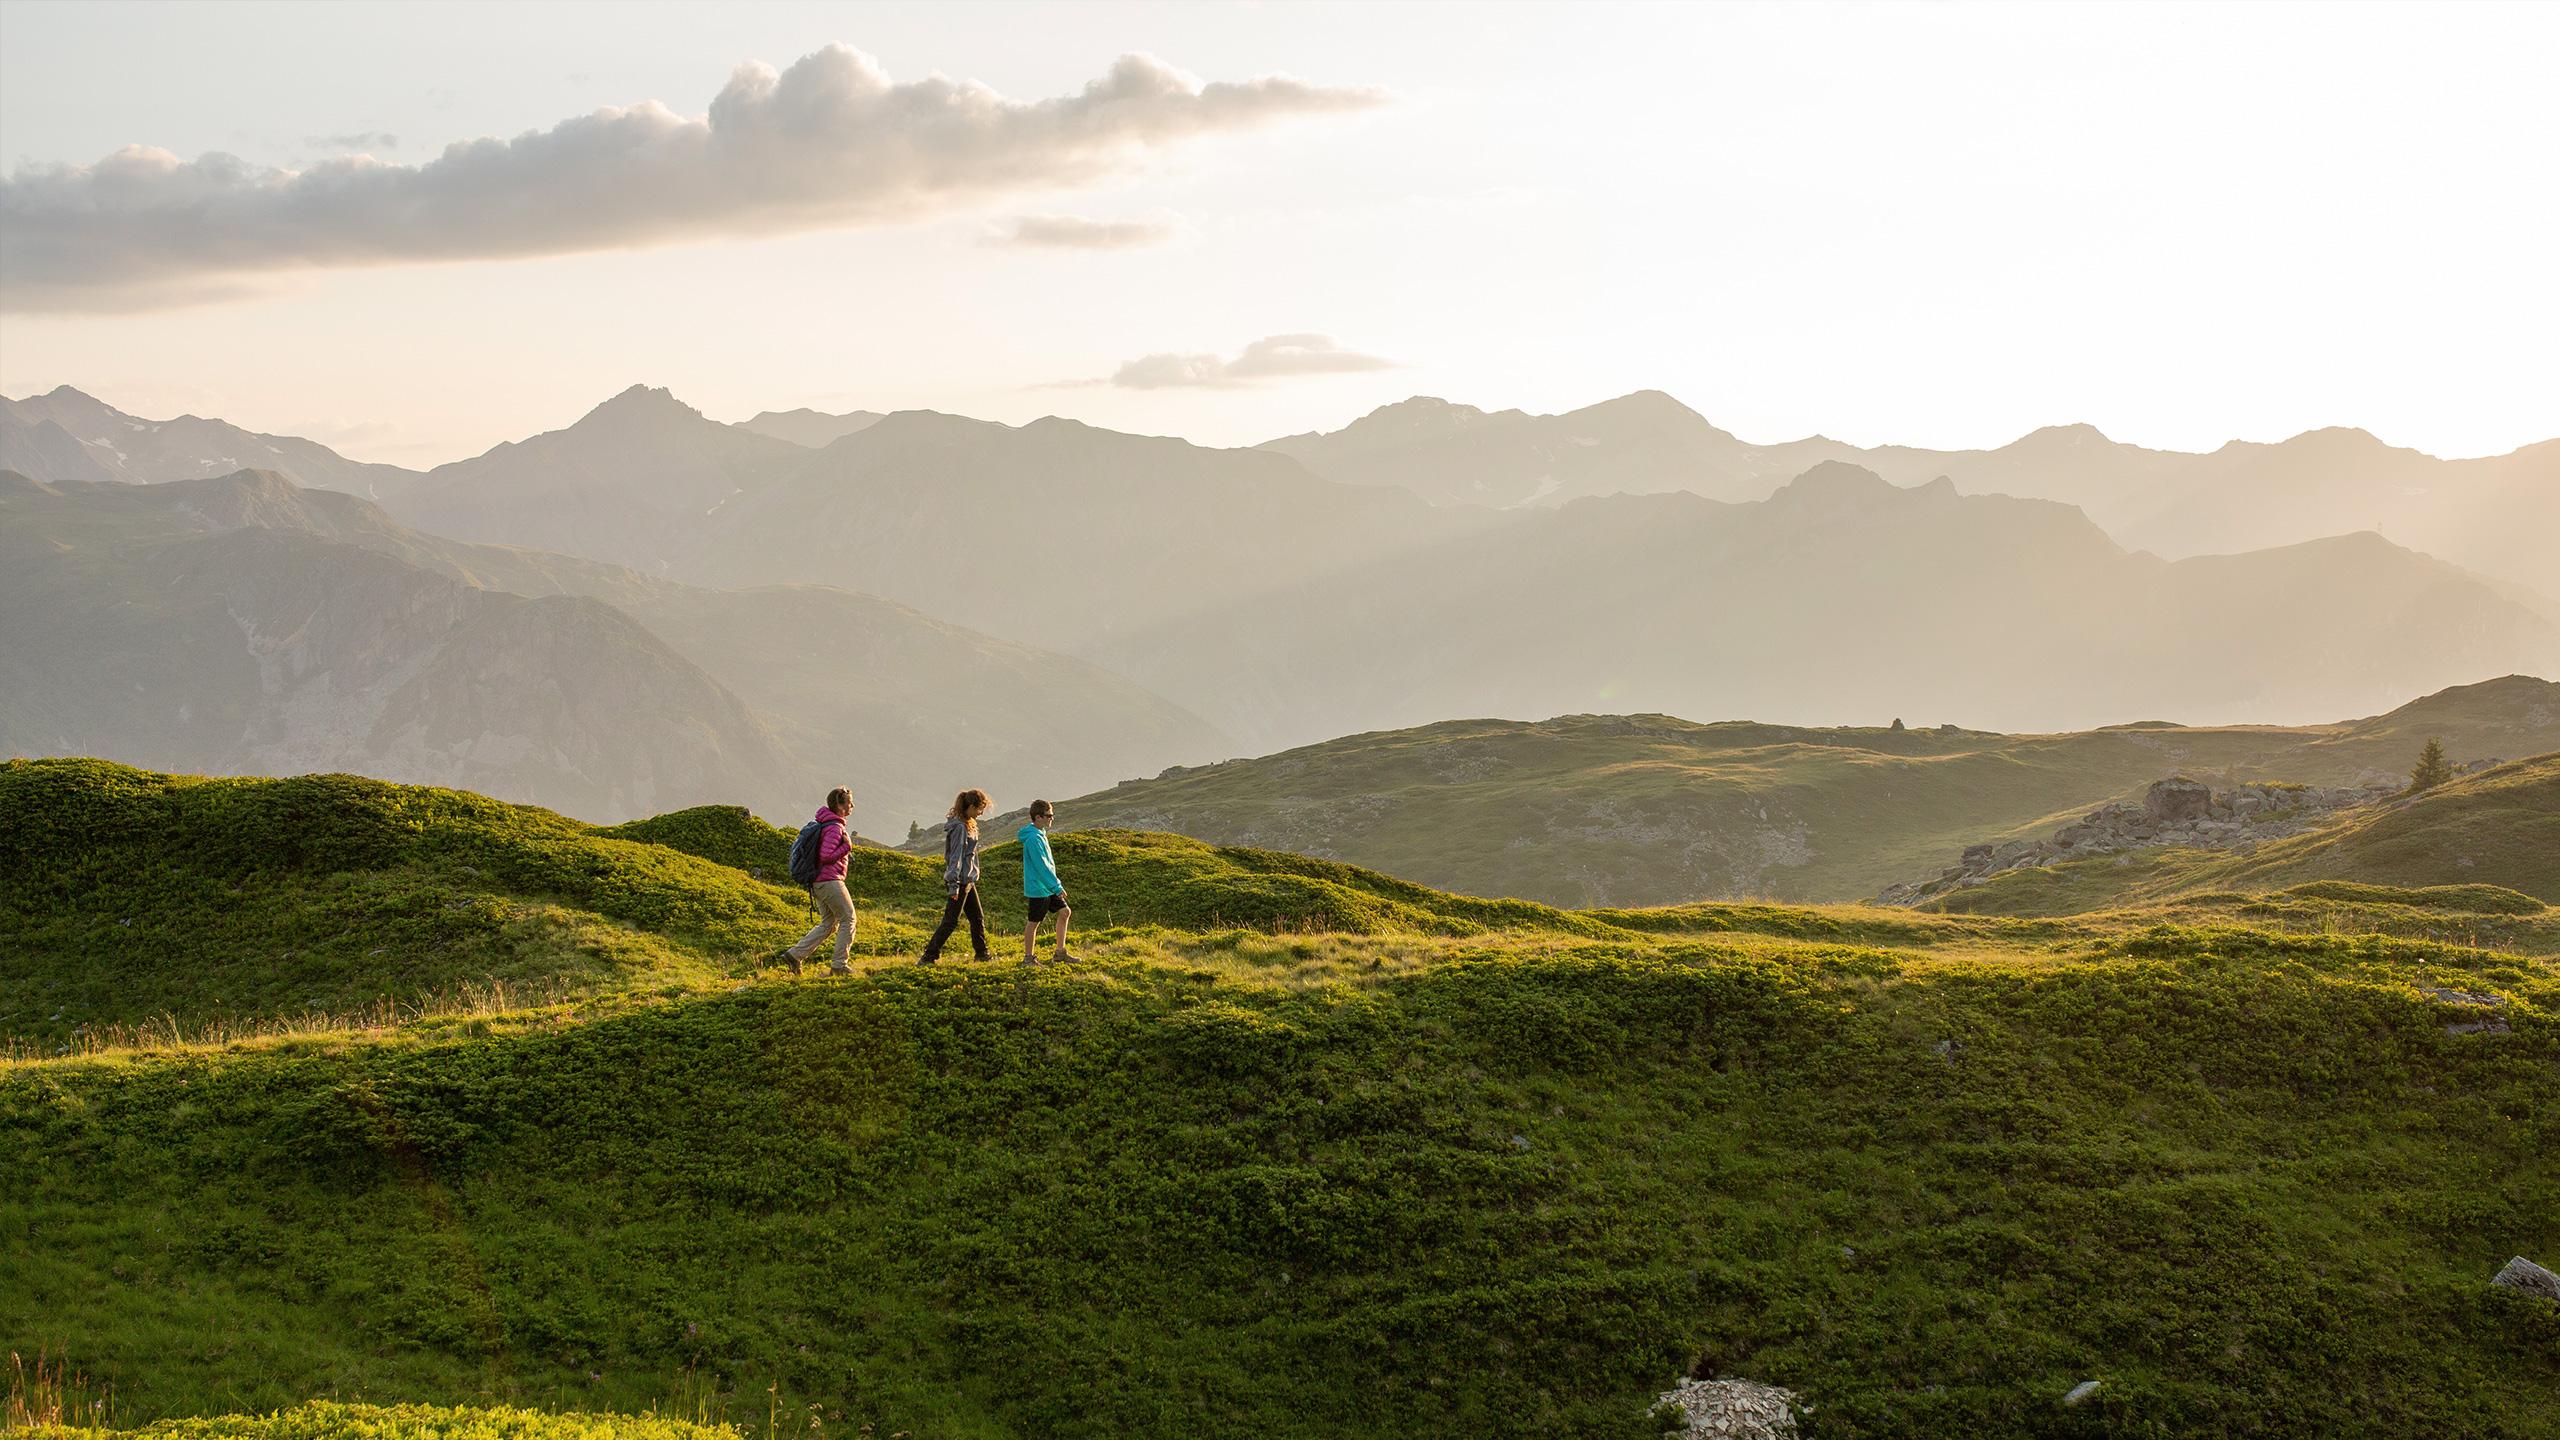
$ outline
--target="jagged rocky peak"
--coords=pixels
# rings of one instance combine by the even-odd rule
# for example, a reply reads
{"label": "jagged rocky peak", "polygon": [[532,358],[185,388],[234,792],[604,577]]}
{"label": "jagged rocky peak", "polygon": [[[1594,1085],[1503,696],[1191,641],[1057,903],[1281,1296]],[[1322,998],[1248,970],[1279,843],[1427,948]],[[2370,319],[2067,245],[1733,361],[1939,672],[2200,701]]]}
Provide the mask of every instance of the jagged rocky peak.
{"label": "jagged rocky peak", "polygon": [[619,427],[699,420],[703,418],[698,410],[673,396],[668,388],[634,384],[597,406],[578,422],[578,426],[609,425]]}

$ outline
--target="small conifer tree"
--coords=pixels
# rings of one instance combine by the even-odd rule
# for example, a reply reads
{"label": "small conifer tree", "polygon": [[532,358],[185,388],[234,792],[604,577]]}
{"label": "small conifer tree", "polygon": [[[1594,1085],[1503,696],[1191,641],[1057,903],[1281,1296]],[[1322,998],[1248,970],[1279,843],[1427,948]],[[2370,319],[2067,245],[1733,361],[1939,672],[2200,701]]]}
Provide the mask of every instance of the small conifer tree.
{"label": "small conifer tree", "polygon": [[1899,716],[1893,719],[1890,727],[1892,731],[1901,732],[1906,729],[1905,723]]}
{"label": "small conifer tree", "polygon": [[2431,737],[2427,741],[2411,774],[2410,791],[2415,792],[2427,790],[2453,779],[2453,771],[2439,739]]}

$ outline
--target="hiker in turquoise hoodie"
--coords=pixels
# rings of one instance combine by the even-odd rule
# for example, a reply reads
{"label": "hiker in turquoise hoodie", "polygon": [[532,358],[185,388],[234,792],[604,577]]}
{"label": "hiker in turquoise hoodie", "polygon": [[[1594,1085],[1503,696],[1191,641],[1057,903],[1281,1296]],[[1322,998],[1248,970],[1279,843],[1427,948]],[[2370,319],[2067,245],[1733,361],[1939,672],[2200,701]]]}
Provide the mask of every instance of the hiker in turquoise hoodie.
{"label": "hiker in turquoise hoodie", "polygon": [[1056,920],[1056,961],[1067,964],[1077,958],[1066,949],[1071,912],[1046,832],[1054,819],[1054,807],[1044,799],[1034,801],[1029,810],[1029,820],[1017,832],[1022,862],[1022,881],[1028,912],[1023,965],[1035,965],[1036,940],[1043,920],[1052,915]]}

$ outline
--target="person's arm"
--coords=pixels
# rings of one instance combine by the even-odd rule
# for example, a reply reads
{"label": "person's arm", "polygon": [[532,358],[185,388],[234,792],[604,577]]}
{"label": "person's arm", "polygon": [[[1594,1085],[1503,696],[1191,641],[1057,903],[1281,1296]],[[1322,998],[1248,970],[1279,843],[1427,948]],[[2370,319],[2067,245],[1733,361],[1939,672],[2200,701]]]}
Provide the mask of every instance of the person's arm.
{"label": "person's arm", "polygon": [[849,837],[849,826],[840,820],[822,828],[819,855],[821,865],[846,857],[852,848]]}
{"label": "person's arm", "polygon": [[963,885],[962,870],[962,857],[965,835],[961,826],[947,822],[945,837],[945,866],[943,879],[946,891],[957,891]]}

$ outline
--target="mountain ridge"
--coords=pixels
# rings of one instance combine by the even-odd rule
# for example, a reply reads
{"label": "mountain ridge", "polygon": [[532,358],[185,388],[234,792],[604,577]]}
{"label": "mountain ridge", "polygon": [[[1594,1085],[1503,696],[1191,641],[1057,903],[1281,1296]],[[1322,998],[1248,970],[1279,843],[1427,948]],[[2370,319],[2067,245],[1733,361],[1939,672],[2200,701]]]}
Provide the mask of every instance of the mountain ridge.
{"label": "mountain ridge", "polygon": [[[1862,447],[1820,436],[1763,444],[1742,441],[1659,391],[1641,391],[1556,415],[1502,412],[1508,422],[1429,396],[1381,407],[1334,432],[1306,432],[1263,442],[1336,479],[1406,488],[1438,504],[1554,505],[1581,495],[1683,489],[1721,499],[1755,500],[1820,460],[1857,462],[1904,486],[1946,475],[1970,492],[1992,491],[2077,504],[2126,546],[2178,557],[2227,548],[2264,548],[2343,530],[2380,528],[2401,544],[2529,585],[2548,583],[2546,558],[2518,537],[2560,528],[2560,440],[2536,442],[2499,455],[2448,459],[2385,442],[2357,426],[2319,426],[2273,443],[2232,439],[2209,451],[2158,450],[2116,441],[2086,422],[2041,427],[2000,446],[1939,451],[1895,444]],[[1389,423],[1423,403],[1479,419],[1435,431]],[[1642,422],[1633,432],[1595,423],[1608,413]]]}
{"label": "mountain ridge", "polygon": [[[431,580],[481,593],[558,603],[556,627],[592,633],[602,623],[611,649],[665,647],[714,689],[686,691],[706,716],[746,706],[762,745],[741,770],[719,770],[717,791],[656,792],[645,807],[610,790],[564,789],[519,773],[481,775],[491,788],[604,820],[678,802],[745,797],[767,814],[796,823],[832,783],[855,782],[865,824],[894,830],[899,821],[939,814],[950,792],[967,783],[1087,785],[1167,755],[1212,755],[1227,747],[1212,726],[1110,673],[1070,658],[961,628],[883,599],[816,587],[724,593],[669,582],[598,561],[433,537],[401,525],[372,501],[331,491],[302,489],[272,473],[138,486],[49,486],[19,476],[0,476],[0,541],[33,562],[51,554],[103,555],[106,536],[128,549],[208,532],[305,536],[335,548],[333,604],[358,609]],[[30,590],[12,618],[35,628],[14,635],[10,653],[74,667],[44,688],[57,719],[0,723],[0,746],[59,753],[77,750],[85,727],[114,713],[97,673],[49,633],[113,614],[152,573],[121,560],[113,581],[63,577],[55,588]],[[435,769],[413,752],[426,728],[367,725],[360,735],[324,726],[338,748],[294,751],[297,766],[369,769],[413,779],[461,773]],[[495,680],[479,688],[454,683],[452,674],[505,673],[505,635],[458,630],[435,644],[469,642],[476,669],[448,672],[431,698],[447,731],[456,717],[501,701]],[[136,748],[97,730],[94,748],[135,758],[189,759],[198,769],[253,769],[251,760],[230,750]],[[164,704],[182,704],[190,692],[173,655],[151,682]],[[954,725],[934,708],[943,696],[995,703],[989,715]],[[526,636],[524,645],[558,657],[564,671],[580,665],[550,640]],[[650,681],[632,698],[636,707],[672,691],[668,683]],[[722,745],[668,743],[669,755],[721,753]],[[79,721],[68,706],[76,696],[107,708]],[[591,722],[604,737],[626,728],[608,710]],[[606,606],[636,640],[579,606]],[[234,567],[226,584],[254,585],[254,567]],[[1042,696],[1042,709],[1027,712],[1009,700]],[[548,693],[539,676],[522,676],[532,693]]]}

